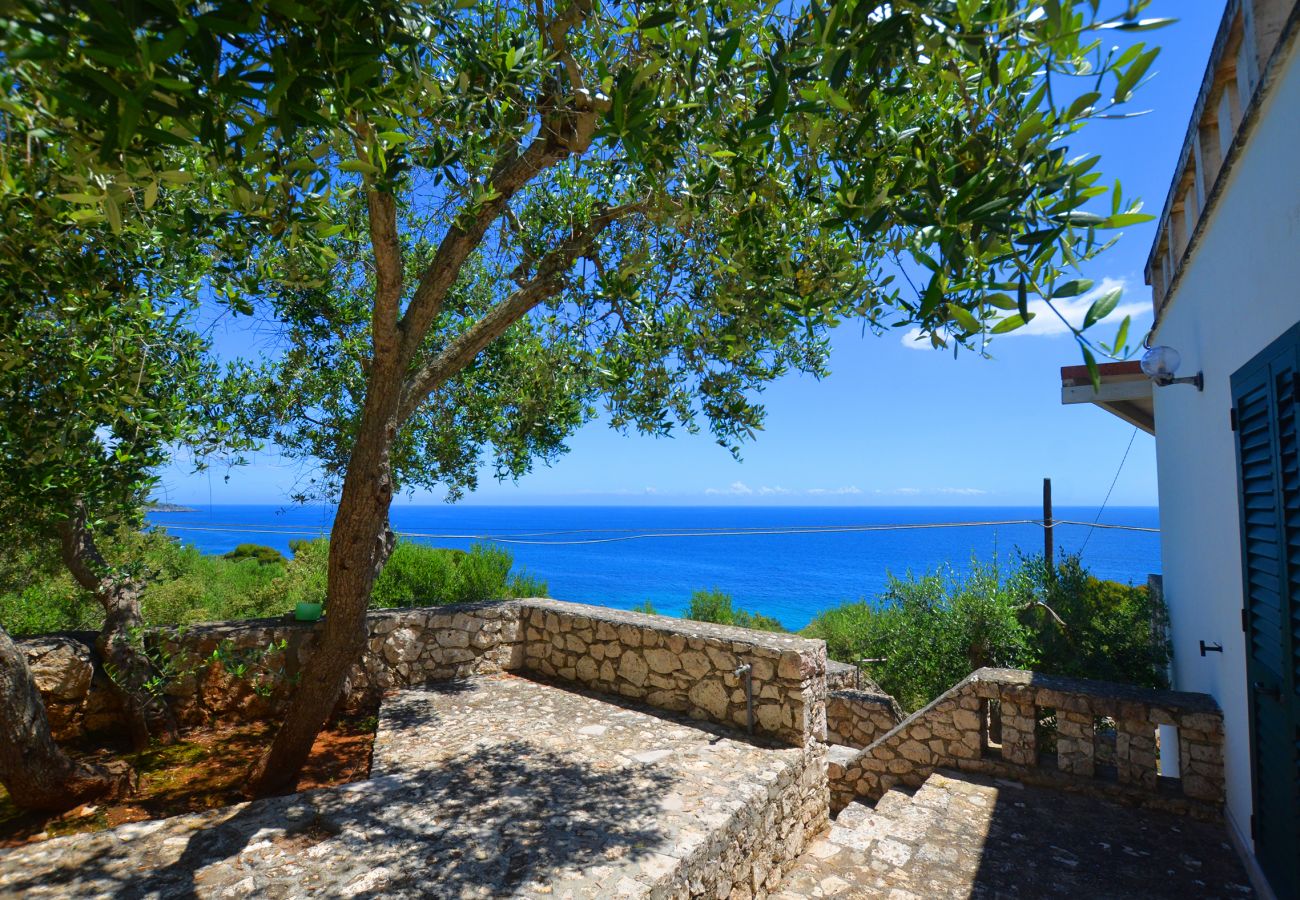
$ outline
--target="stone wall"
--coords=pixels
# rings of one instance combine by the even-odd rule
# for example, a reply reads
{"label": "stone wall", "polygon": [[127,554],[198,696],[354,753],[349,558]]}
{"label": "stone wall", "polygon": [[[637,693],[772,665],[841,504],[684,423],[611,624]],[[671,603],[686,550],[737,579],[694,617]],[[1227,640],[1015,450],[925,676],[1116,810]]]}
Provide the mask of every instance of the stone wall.
{"label": "stone wall", "polygon": [[[283,709],[298,673],[314,648],[320,625],[279,619],[264,619],[190,626],[184,629],[154,629],[147,638],[182,675],[167,686],[168,701],[182,724],[191,725],[215,719],[249,719],[273,716]],[[516,601],[428,608],[377,610],[368,613],[369,639],[365,656],[349,673],[344,706],[353,710],[375,700],[382,692],[395,687],[516,669],[521,666],[520,606]],[[20,641],[46,705],[56,739],[65,739],[118,726],[121,711],[105,675],[96,667],[93,632],[38,637]],[[233,665],[243,662],[249,669],[242,677],[231,674],[226,665],[212,662],[212,653],[220,647]]]}
{"label": "stone wall", "polygon": [[726,823],[712,834],[707,849],[686,860],[664,896],[722,898],[737,900],[766,897],[778,888],[782,877],[794,867],[804,850],[829,824],[829,795],[827,787],[825,745],[813,743],[802,749],[800,765],[780,767],[768,783],[752,783],[753,796],[738,808]]}
{"label": "stone wall", "polygon": [[[917,787],[938,767],[952,768],[1101,796],[1207,818],[1219,817],[1223,803],[1222,713],[1208,695],[1154,690],[1105,682],[1060,678],[1017,670],[981,669],[854,755],[833,755],[828,768],[835,810],[860,797],[874,801],[896,784]],[[1176,781],[1157,776],[1156,725],[1174,725],[1177,729],[1182,777]]]}
{"label": "stone wall", "polygon": [[[541,599],[412,609],[376,610],[368,614],[369,638],[366,654],[349,675],[344,706],[356,709],[392,688],[501,671],[528,670],[701,719],[746,728],[749,721],[743,664],[751,667],[755,730],[798,746],[825,739],[825,651],[822,642],[778,634]],[[315,646],[320,625],[270,619],[155,630],[150,637],[186,675],[168,685],[169,702],[184,725],[219,719],[265,718],[281,711],[297,676]],[[116,726],[121,714],[107,682],[94,664],[93,633],[42,637],[21,641],[49,709],[56,736],[61,739]],[[229,660],[248,664],[248,673],[236,678],[225,665],[211,663],[212,652],[221,646]]]}
{"label": "stone wall", "polygon": [[896,726],[902,719],[901,711],[892,697],[884,693],[865,690],[839,689],[828,691],[826,708],[827,730],[827,741],[832,744],[857,748],[864,748]]}
{"label": "stone wall", "polygon": [[862,676],[858,667],[848,664],[828,659],[826,665],[826,678],[828,691],[843,689],[860,689]]}
{"label": "stone wall", "polygon": [[752,681],[754,730],[800,746],[825,739],[826,656],[824,642],[794,636],[550,600],[526,600],[524,604],[524,667],[550,677],[575,682],[595,690],[637,699],[657,708],[686,713],[689,717],[745,728],[748,724],[746,677],[737,669],[748,664]]}

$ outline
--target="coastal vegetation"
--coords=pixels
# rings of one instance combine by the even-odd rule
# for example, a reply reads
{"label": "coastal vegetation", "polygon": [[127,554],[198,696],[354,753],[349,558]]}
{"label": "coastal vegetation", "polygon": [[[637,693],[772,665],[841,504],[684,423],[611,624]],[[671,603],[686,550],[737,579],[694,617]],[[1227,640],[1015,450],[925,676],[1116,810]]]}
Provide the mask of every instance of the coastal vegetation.
{"label": "coastal vegetation", "polygon": [[[974,670],[986,666],[1030,669],[1050,674],[1130,683],[1157,688],[1166,687],[1170,653],[1163,625],[1165,612],[1147,588],[1094,578],[1077,555],[1066,554],[1049,567],[1042,556],[1019,555],[1009,563],[973,559],[964,571],[949,565],[928,573],[891,576],[886,590],[876,597],[843,603],[820,611],[799,634],[826,641],[829,658],[861,667],[909,712],[926,705]],[[695,591],[682,618],[771,631],[787,631],[779,620],[738,607],[730,594],[715,588]],[[658,611],[647,601],[635,610],[654,614]]]}
{"label": "coastal vegetation", "polygon": [[699,590],[693,593],[686,611],[682,616],[687,619],[768,631],[785,631],[784,626],[775,618],[751,612],[734,605],[732,596],[715,588],[705,590]]}
{"label": "coastal vegetation", "polygon": [[1153,687],[1167,687],[1168,644],[1162,627],[1163,611],[1145,586],[1133,586],[1097,579],[1084,568],[1077,556],[1064,556],[1048,567],[1041,556],[1022,556],[1009,565],[973,560],[968,571],[959,572],[950,566],[931,573],[893,578],[881,597],[844,604],[819,613],[801,633],[827,641],[829,657],[852,664],[871,659],[863,668],[908,711],[923,707],[977,667],[992,666],[1032,669],[1044,673],[1133,683]]}
{"label": "coastal vegetation", "polygon": [[[158,532],[127,534],[108,543],[105,550],[111,560],[131,560],[140,570],[142,616],[145,625],[180,625],[207,621],[284,616],[299,602],[323,603],[326,596],[328,540],[291,541],[292,556],[286,559],[271,548],[241,544],[242,552],[211,556]],[[514,569],[511,553],[497,546],[476,545],[467,551],[431,547],[399,540],[370,600],[374,607],[438,605],[548,594],[546,583]],[[27,550],[3,563],[0,596],[0,621],[16,636],[71,630],[97,630],[102,623],[103,611],[65,571]]]}

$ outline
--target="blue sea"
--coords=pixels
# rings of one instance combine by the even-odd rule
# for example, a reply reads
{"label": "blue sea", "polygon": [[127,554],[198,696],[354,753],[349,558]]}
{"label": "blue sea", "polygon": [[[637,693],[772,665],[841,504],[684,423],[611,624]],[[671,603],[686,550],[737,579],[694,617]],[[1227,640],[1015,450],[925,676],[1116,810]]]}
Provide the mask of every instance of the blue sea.
{"label": "blue sea", "polygon": [[[476,543],[498,543],[512,552],[516,567],[547,581],[551,597],[628,609],[649,600],[661,614],[680,614],[695,589],[717,588],[730,593],[742,608],[778,618],[787,628],[801,628],[819,611],[844,601],[875,597],[885,588],[888,576],[930,571],[945,565],[966,569],[972,557],[1013,561],[1017,550],[1042,552],[1044,531],[1037,523],[936,527],[960,522],[999,523],[1041,519],[1041,509],[995,507],[630,507],[433,505],[393,507],[393,528],[410,539],[441,547],[467,548]],[[326,535],[334,511],[330,507],[213,505],[189,512],[151,512],[149,522],[209,553],[223,553],[244,542],[267,544],[288,554],[290,540]],[[1057,550],[1082,551],[1084,562],[1096,576],[1128,583],[1145,583],[1148,574],[1161,571],[1158,533],[1094,528],[1083,525],[1058,525],[1055,529]],[[1159,529],[1157,508],[1107,508],[1100,523]],[[1056,507],[1056,519],[1093,523],[1097,508]]]}

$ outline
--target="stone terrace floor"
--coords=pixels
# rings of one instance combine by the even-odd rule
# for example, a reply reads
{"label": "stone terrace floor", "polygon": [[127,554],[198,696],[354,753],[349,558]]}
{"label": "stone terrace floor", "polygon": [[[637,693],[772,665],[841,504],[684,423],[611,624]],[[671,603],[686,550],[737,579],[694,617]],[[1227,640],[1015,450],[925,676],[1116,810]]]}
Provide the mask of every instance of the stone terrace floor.
{"label": "stone terrace floor", "polygon": [[841,811],[829,833],[815,841],[783,882],[773,900],[805,900],[811,898],[914,900],[948,898],[1178,898],[1239,898],[1252,896],[1247,877],[1222,827],[1164,813],[1121,807],[1105,801],[966,774],[939,771],[912,795],[897,789],[886,793],[874,809],[855,802]]}
{"label": "stone terrace floor", "polygon": [[0,855],[0,896],[47,897],[509,897],[606,898],[658,896],[684,857],[710,852],[709,839],[742,805],[764,795],[783,769],[800,764],[800,751],[752,745],[731,733],[510,675],[500,675],[402,692],[384,703],[370,780],[96,833],[47,840]]}

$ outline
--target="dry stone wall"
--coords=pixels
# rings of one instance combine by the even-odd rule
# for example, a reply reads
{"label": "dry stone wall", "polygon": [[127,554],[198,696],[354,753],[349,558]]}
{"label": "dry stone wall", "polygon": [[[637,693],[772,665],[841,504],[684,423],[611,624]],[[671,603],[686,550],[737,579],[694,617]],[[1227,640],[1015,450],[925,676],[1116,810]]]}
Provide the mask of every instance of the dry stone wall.
{"label": "dry stone wall", "polygon": [[[594,690],[636,699],[658,708],[684,713],[693,718],[746,728],[749,723],[746,677],[752,680],[754,730],[800,746],[825,740],[826,655],[824,643],[799,637],[551,600],[526,600],[524,604],[524,667],[550,677],[575,682]],[[749,665],[749,674],[737,670]]]}
{"label": "dry stone wall", "polygon": [[[1212,698],[1202,694],[1151,690],[1129,685],[1048,676],[1026,671],[984,668],[973,673],[953,688],[854,755],[834,754],[827,765],[835,810],[860,797],[875,801],[894,785],[920,786],[936,768],[950,768],[1015,779],[1026,783],[1086,793],[1205,818],[1218,818],[1223,805],[1222,714]],[[1156,725],[1176,725],[1182,770],[1177,782],[1157,776]]]}
{"label": "dry stone wall", "polygon": [[[800,746],[825,740],[826,661],[824,643],[797,637],[542,599],[439,607],[372,611],[368,616],[369,639],[365,656],[350,672],[344,706],[355,709],[398,687],[503,671],[528,670],[700,719],[745,728],[749,715],[744,666],[750,666],[755,731]],[[219,719],[265,718],[281,712],[296,678],[314,648],[320,626],[283,620],[255,620],[156,630],[149,637],[183,674],[167,687],[169,702],[184,725]],[[22,640],[59,739],[118,726],[121,714],[106,679],[95,664],[92,633]],[[212,653],[220,648],[230,665],[211,663]],[[243,662],[248,672],[238,677],[230,669]]]}
{"label": "dry stone wall", "polygon": [[[179,674],[166,688],[168,701],[182,724],[190,725],[217,719],[243,720],[273,716],[283,709],[297,676],[316,645],[319,625],[274,619],[198,625],[182,629],[156,629],[146,637]],[[520,607],[516,601],[413,609],[373,610],[367,617],[369,636],[365,656],[349,673],[343,706],[354,710],[376,700],[385,690],[403,686],[517,669],[521,666]],[[31,638],[20,642],[46,704],[56,740],[114,728],[120,724],[120,709],[107,678],[95,663],[92,632]],[[220,648],[226,663],[213,663],[212,655]],[[231,674],[241,664],[248,668],[244,675]]]}
{"label": "dry stone wall", "polygon": [[885,693],[863,690],[840,689],[828,691],[826,708],[827,730],[827,741],[832,744],[857,748],[864,748],[896,726],[903,717],[894,699]]}
{"label": "dry stone wall", "polygon": [[794,867],[809,843],[829,826],[829,800],[826,775],[826,748],[813,742],[802,750],[802,765],[784,767],[762,789],[762,795],[739,806],[724,826],[713,834],[708,845],[685,862],[668,894],[674,897],[711,897],[745,900],[764,898],[777,889],[783,876]]}

